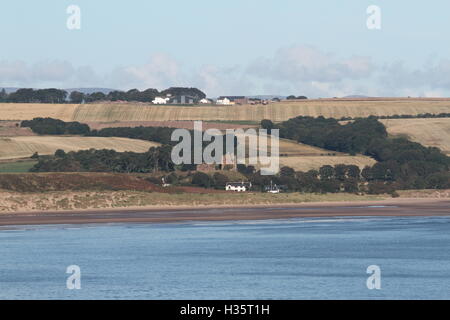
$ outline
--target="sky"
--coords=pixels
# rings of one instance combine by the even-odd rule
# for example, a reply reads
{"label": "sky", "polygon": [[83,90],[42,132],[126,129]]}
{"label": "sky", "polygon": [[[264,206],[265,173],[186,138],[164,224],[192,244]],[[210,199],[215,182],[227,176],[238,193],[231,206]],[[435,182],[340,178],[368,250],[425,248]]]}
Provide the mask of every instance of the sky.
{"label": "sky", "polygon": [[[305,95],[312,98],[354,95],[381,96],[450,96],[450,0],[421,1],[417,0],[226,0],[172,0],[156,1],[130,0],[126,1],[88,0],[4,0],[0,12],[0,87],[68,88],[97,87],[125,90],[153,88],[162,89],[173,86],[197,87],[212,97],[223,95]],[[79,19],[67,8],[76,5],[80,11]],[[375,11],[366,11],[373,4],[379,8],[379,19],[373,15]],[[375,21],[379,22],[379,29],[368,28],[368,19],[370,26]],[[80,20],[79,29],[68,28],[68,19],[72,27]]]}

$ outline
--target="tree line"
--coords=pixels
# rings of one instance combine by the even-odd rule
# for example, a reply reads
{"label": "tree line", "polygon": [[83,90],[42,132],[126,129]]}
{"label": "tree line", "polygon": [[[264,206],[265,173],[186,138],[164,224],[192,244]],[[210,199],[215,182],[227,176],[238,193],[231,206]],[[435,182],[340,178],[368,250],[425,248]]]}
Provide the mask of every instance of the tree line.
{"label": "tree line", "polygon": [[385,126],[374,117],[356,119],[352,122],[342,125],[335,119],[304,117],[298,117],[275,125],[269,120],[262,120],[262,127],[270,130],[276,128],[280,129],[280,137],[289,139],[330,150],[353,154],[360,153],[373,158],[378,162],[371,167],[366,167],[361,174],[366,181],[376,185],[389,185],[397,189],[447,188],[450,183],[450,158],[434,147],[427,147],[404,138],[392,138],[388,136]]}
{"label": "tree line", "polygon": [[25,120],[21,122],[20,127],[28,127],[35,133],[43,135],[62,135],[66,134],[79,135],[86,135],[90,133],[90,128],[87,124],[83,124],[78,122],[65,122],[61,120],[57,119],[49,118],[35,118],[32,120]]}
{"label": "tree line", "polygon": [[24,88],[8,94],[4,88],[0,93],[0,102],[15,103],[65,103],[67,100],[68,92],[64,90],[56,89],[53,88],[49,89],[30,89]]}
{"label": "tree line", "polygon": [[290,95],[285,98],[288,100],[298,100],[309,99],[306,96],[302,95],[300,96]]}
{"label": "tree line", "polygon": [[66,122],[58,119],[48,118],[33,118],[35,119],[22,121],[20,125],[22,127],[28,127],[35,133],[43,135],[62,135],[67,134],[102,137],[120,137],[144,140],[156,142],[163,144],[171,145],[171,135],[174,129],[175,128],[161,127],[117,127],[105,128],[98,130],[91,130],[88,125],[78,122]]}
{"label": "tree line", "polygon": [[[72,134],[93,137],[118,137],[150,141],[159,143],[163,146],[156,148],[152,148],[148,151],[152,156],[129,152],[122,153],[109,150],[92,150],[89,152],[81,151],[68,153],[63,157],[60,149],[53,157],[40,157],[37,155],[33,156],[39,160],[33,171],[39,172],[52,171],[90,171],[94,172],[96,170],[118,172],[148,172],[163,171],[175,168],[175,166],[171,160],[171,148],[179,142],[171,140],[172,132],[177,128],[161,127],[117,127],[105,128],[98,130],[91,130],[88,125],[77,122],[65,122],[60,120],[49,118],[36,118],[29,121],[22,121],[21,126],[31,128],[33,132],[40,134],[53,135]],[[196,165],[194,164],[194,132],[190,129],[191,143],[191,164],[182,164],[176,168],[184,171],[189,170],[196,170]],[[113,158],[118,160],[121,164],[120,166],[103,162],[105,152]],[[145,167],[145,161],[151,158],[154,161],[162,161],[163,166],[154,166],[152,163]],[[227,137],[224,134],[222,142],[225,146]],[[210,142],[202,141],[204,147]],[[101,160],[94,160],[97,155]],[[238,140],[235,136],[235,145]],[[125,164],[128,160],[129,166]],[[169,149],[169,153],[165,152]]]}
{"label": "tree line", "polygon": [[191,96],[197,99],[202,99],[206,97],[206,94],[197,88],[171,87],[160,92],[156,89],[151,88],[141,91],[137,89],[133,89],[126,91],[115,90],[106,94],[102,92],[85,93],[77,91],[68,92],[64,90],[51,88],[52,89],[40,89],[22,88],[8,94],[4,88],[0,93],[0,102],[9,103],[72,103],[76,104],[87,103],[91,103],[99,101],[117,101],[144,102],[148,103],[153,101],[158,96],[165,96],[169,95],[174,96],[182,95]]}
{"label": "tree line", "polygon": [[39,161],[35,166],[30,169],[31,172],[106,172],[129,173],[148,173],[162,171],[168,172],[174,170],[174,165],[171,159],[171,150],[170,146],[163,146],[159,147],[152,147],[146,153],[123,152],[117,152],[113,150],[97,150],[93,149],[67,153],[62,150],[57,150],[53,156],[49,157],[38,157]]}
{"label": "tree line", "polygon": [[[378,116],[373,115],[369,117],[381,120],[386,119],[410,119],[431,118],[448,118],[450,117],[450,113],[440,113],[436,114],[426,113],[420,113],[422,114],[412,115],[408,115],[404,114],[401,115],[395,114],[396,115]],[[357,118],[351,117],[343,117],[339,119],[341,120],[339,121],[349,121],[354,120]]]}
{"label": "tree line", "polygon": [[262,120],[261,127],[268,130],[275,129],[280,129],[280,137],[311,145],[329,150],[353,154],[360,153],[364,153],[367,147],[373,139],[387,139],[387,132],[385,126],[373,117],[357,119],[342,126],[336,119],[320,117],[317,118],[300,116],[286,121],[276,125],[270,120]]}

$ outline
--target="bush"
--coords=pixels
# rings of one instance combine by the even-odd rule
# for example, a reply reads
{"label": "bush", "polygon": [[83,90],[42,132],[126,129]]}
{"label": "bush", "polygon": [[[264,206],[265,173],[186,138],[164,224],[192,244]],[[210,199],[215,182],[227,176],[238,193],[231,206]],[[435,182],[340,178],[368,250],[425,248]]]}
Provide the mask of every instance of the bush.
{"label": "bush", "polygon": [[213,178],[214,185],[216,189],[224,189],[228,180],[227,176],[224,175],[220,173],[214,173]]}
{"label": "bush", "polygon": [[32,120],[26,120],[21,122],[21,127],[29,127],[34,132],[38,134],[53,135],[73,134],[76,135],[84,135],[89,133],[90,129],[88,125],[77,122],[65,122],[57,119],[47,118],[35,118]]}
{"label": "bush", "polygon": [[192,184],[202,187],[206,188],[210,188],[213,183],[213,182],[209,175],[206,174],[202,172],[197,172],[193,175],[192,180]]}

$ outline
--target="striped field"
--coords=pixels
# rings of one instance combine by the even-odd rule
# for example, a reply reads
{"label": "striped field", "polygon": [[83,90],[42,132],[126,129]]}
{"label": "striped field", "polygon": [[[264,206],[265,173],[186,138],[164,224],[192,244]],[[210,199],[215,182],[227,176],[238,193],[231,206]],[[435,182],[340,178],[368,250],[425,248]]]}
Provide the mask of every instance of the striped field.
{"label": "striped field", "polygon": [[405,135],[411,140],[422,144],[426,146],[438,147],[440,149],[445,153],[450,154],[450,118],[431,118],[429,119],[398,119],[380,120],[387,128],[389,134],[394,135]]}
{"label": "striped field", "polygon": [[30,157],[36,152],[40,155],[48,155],[53,154],[56,150],[61,149],[67,152],[72,151],[84,150],[93,148],[96,149],[111,149],[119,152],[130,151],[139,153],[148,151],[150,147],[159,145],[156,143],[147,141],[123,138],[83,137],[61,136],[19,136],[17,137],[0,137],[0,160],[7,159],[17,159]]}
{"label": "striped field", "polygon": [[[377,162],[369,157],[361,155],[352,156],[348,154],[331,151],[303,144],[290,140],[280,139],[279,144],[279,150],[280,158],[279,156],[280,167],[287,166],[299,171],[305,172],[314,169],[318,169],[325,165],[329,165],[333,166],[339,164],[355,165],[362,169],[366,166],[372,166]],[[260,164],[255,167],[261,168]]]}
{"label": "striped field", "polygon": [[264,106],[260,105],[252,106],[248,105],[236,106],[156,106],[143,104],[125,103],[108,103],[76,105],[72,104],[0,104],[0,120],[27,120],[37,117],[50,117],[68,121],[78,121],[82,122],[89,121],[100,122],[123,121],[162,121],[185,120],[226,121],[260,121],[264,119],[270,119],[274,121],[283,121],[300,115],[332,117],[336,118],[347,117],[365,117],[371,115],[385,116],[389,115],[402,114],[414,115],[422,113],[450,113],[450,100],[444,99],[402,99],[370,100],[323,99],[319,100],[290,101],[271,104]]}

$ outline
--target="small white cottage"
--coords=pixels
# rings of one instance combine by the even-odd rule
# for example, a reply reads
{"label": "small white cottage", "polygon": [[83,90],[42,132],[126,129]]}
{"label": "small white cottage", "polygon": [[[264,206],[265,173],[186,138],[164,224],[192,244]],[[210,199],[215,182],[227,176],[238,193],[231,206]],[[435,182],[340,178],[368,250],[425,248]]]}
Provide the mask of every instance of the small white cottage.
{"label": "small white cottage", "polygon": [[250,190],[252,186],[252,184],[248,182],[230,182],[226,184],[225,189],[225,190],[229,191],[246,192]]}
{"label": "small white cottage", "polygon": [[226,98],[220,98],[216,100],[216,104],[219,105],[230,105],[234,104],[231,100],[225,97]]}
{"label": "small white cottage", "polygon": [[166,98],[159,97],[155,97],[155,99],[151,102],[154,104],[167,104],[167,102],[168,102],[170,98],[166,97]]}

